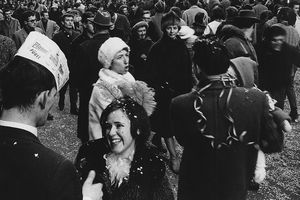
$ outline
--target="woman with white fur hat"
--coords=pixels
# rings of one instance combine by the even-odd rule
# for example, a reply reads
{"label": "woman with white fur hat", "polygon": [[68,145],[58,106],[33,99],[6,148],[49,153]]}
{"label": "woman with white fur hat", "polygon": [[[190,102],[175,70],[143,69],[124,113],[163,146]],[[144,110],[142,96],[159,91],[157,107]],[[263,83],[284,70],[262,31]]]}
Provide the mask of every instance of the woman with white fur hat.
{"label": "woman with white fur hat", "polygon": [[147,87],[146,83],[140,81],[136,81],[129,71],[129,57],[130,47],[121,39],[117,37],[111,37],[103,43],[99,49],[98,54],[98,59],[103,66],[103,67],[99,72],[99,80],[95,83],[89,103],[89,139],[91,140],[98,139],[103,137],[100,123],[100,119],[102,112],[114,99],[119,98],[125,95],[132,96],[136,88],[141,90],[153,97],[154,95],[153,91]]}

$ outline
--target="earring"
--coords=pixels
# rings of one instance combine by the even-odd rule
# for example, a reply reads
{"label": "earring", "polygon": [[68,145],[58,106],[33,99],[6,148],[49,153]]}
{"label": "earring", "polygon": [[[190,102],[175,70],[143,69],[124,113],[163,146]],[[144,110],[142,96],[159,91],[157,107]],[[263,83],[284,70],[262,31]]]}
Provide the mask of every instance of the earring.
{"label": "earring", "polygon": [[140,135],[140,130],[138,129],[137,131],[137,135]]}

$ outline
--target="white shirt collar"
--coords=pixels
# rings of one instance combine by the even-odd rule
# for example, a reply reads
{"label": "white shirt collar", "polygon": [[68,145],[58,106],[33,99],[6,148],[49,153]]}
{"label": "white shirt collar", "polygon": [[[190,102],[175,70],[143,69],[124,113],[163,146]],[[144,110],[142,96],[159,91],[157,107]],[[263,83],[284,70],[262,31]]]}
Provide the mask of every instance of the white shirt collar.
{"label": "white shirt collar", "polygon": [[10,127],[15,128],[21,129],[27,131],[31,133],[37,137],[37,128],[26,124],[16,122],[8,121],[0,120],[0,126]]}

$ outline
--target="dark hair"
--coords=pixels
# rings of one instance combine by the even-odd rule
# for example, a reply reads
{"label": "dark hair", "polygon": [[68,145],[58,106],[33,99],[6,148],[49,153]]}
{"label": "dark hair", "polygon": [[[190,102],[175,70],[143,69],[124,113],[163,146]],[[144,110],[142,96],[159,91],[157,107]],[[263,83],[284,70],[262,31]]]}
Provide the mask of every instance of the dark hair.
{"label": "dark hair", "polygon": [[295,5],[300,5],[300,2],[295,0],[294,0],[289,3],[289,7],[293,9]]}
{"label": "dark hair", "polygon": [[82,14],[82,21],[81,19],[82,23],[87,23],[88,22],[88,18],[92,18],[95,17],[94,13],[93,13],[90,11],[86,11],[86,12]]}
{"label": "dark hair", "polygon": [[0,84],[2,92],[2,103],[4,109],[9,109],[14,107],[18,107],[23,109],[27,109],[31,107],[39,94],[44,91],[49,90],[56,86],[55,80],[53,75],[46,68],[39,64],[28,59],[18,56],[17,56],[7,65],[1,69],[0,74]]}
{"label": "dark hair", "polygon": [[211,18],[212,21],[218,19],[223,19],[221,20],[225,19],[225,13],[223,8],[217,5],[217,6],[214,7],[211,12],[212,12],[212,17],[211,15],[212,20]]}
{"label": "dark hair", "polygon": [[237,8],[233,6],[228,6],[230,7],[226,8],[226,18],[228,19],[232,19],[237,16],[238,16],[238,9]]}
{"label": "dark hair", "polygon": [[192,5],[197,5],[198,1],[199,0],[188,0],[188,2]]}
{"label": "dark hair", "polygon": [[274,26],[268,27],[266,28],[264,32],[264,40],[265,42],[269,42],[273,39],[272,38],[279,36],[286,36],[286,31],[281,27],[276,25],[272,25]]}
{"label": "dark hair", "polygon": [[216,75],[225,73],[228,69],[230,62],[230,57],[228,52],[225,46],[221,40],[218,37],[214,36],[206,36],[208,37],[204,37],[195,43],[193,49],[195,53],[193,58],[195,65],[196,63],[201,70],[203,72],[207,75]]}
{"label": "dark hair", "polygon": [[34,11],[28,10],[26,11],[22,14],[22,18],[23,22],[28,21],[28,18],[32,16],[36,16]]}
{"label": "dark hair", "polygon": [[[176,12],[174,13],[178,15],[177,16],[181,18],[182,16],[181,9],[178,7],[174,6],[169,9],[174,12]],[[200,12],[199,11],[199,13],[200,13]]]}
{"label": "dark hair", "polygon": [[279,22],[283,21],[287,21],[289,24],[290,25],[294,25],[292,24],[289,23],[293,23],[293,20],[295,25],[296,17],[296,15],[293,10],[294,9],[292,9],[288,7],[283,7],[279,9],[277,14],[277,18]]}
{"label": "dark hair", "polygon": [[[127,96],[117,99],[113,100],[111,104],[106,107],[103,112],[100,119],[100,123],[102,128],[102,132],[104,133],[104,138],[105,136],[106,128],[106,122],[109,114],[115,111],[120,109],[126,114],[130,121],[130,129],[132,137],[136,140],[136,144],[137,148],[140,145],[145,145],[150,135],[150,131],[151,131],[150,125],[149,118],[144,108],[136,102],[131,98]],[[138,133],[139,130],[139,135]]]}

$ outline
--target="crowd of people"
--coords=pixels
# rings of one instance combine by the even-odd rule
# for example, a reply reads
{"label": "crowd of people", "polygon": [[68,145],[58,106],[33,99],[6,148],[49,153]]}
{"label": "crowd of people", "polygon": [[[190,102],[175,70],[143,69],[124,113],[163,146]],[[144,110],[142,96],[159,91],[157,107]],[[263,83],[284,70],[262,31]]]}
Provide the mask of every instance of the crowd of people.
{"label": "crowd of people", "polygon": [[[160,0],[42,1],[3,1],[0,10],[0,154],[5,161],[0,168],[0,192],[6,197],[12,199],[53,199],[114,200],[175,199],[238,200],[247,199],[247,190],[257,190],[266,176],[266,166],[265,153],[281,152],[284,145],[284,133],[292,131],[291,122],[298,122],[297,100],[294,87],[294,77],[300,62],[300,20],[299,11],[300,1],[266,0],[245,1],[233,0]],[[38,138],[37,128],[53,118],[51,111],[57,94],[59,99],[57,107],[61,111],[65,110],[65,94],[69,91],[71,115],[78,115],[76,135],[82,143],[74,164],[41,144]],[[179,176],[177,197],[173,196],[172,187],[166,174],[166,165]],[[288,96],[290,113],[285,112],[284,102]],[[183,147],[182,157],[177,154],[176,144]],[[169,163],[161,157],[165,152],[169,152]]]}

